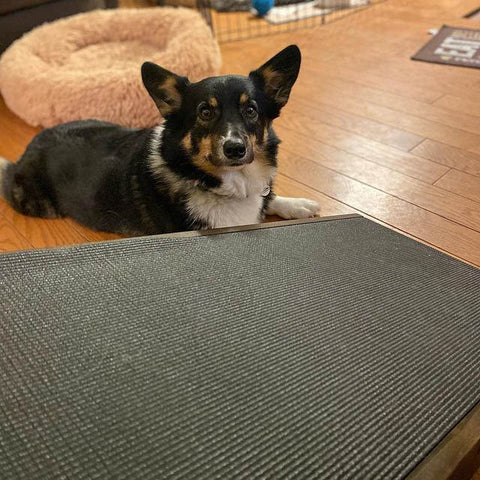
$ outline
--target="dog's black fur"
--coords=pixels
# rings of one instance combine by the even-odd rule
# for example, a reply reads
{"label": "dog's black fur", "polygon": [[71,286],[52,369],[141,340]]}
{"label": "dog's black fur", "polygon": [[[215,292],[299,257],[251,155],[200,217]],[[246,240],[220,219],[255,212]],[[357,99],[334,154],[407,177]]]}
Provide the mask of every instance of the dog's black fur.
{"label": "dog's black fur", "polygon": [[[33,139],[19,161],[4,168],[0,192],[15,209],[23,214],[47,218],[68,216],[93,229],[124,234],[151,234],[214,227],[208,216],[202,217],[192,206],[198,195],[205,193],[225,195],[222,173],[238,171],[254,162],[263,163],[267,188],[258,207],[258,220],[262,219],[273,193],[267,189],[272,186],[279,141],[270,125],[287,101],[300,67],[300,50],[295,46],[289,46],[249,76],[228,76],[208,78],[194,84],[149,62],[142,65],[142,75],[145,86],[164,118],[163,129],[132,129],[96,120],[77,121],[44,130]],[[205,200],[199,195],[200,203]]]}

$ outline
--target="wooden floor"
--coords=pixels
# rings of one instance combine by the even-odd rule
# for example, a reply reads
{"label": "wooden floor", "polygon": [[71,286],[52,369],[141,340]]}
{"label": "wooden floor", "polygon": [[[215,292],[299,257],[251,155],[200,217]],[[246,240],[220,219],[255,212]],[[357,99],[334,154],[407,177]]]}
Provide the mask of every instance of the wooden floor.
{"label": "wooden floor", "polygon": [[[276,189],[280,194],[313,198],[320,202],[322,215],[358,212],[470,263],[480,266],[480,70],[416,62],[408,59],[430,38],[427,31],[445,24],[480,27],[480,21],[462,19],[464,15],[480,6],[480,0],[389,0],[331,24],[313,29],[222,45],[223,73],[245,73],[259,65],[281,48],[295,41],[301,47],[304,61],[299,79],[289,102],[277,124],[277,131],[282,139],[279,174]],[[0,251],[79,243],[115,237],[89,230],[70,220],[41,220],[18,215],[0,200]],[[38,129],[29,127],[11,113],[0,101],[0,155],[16,160]]]}

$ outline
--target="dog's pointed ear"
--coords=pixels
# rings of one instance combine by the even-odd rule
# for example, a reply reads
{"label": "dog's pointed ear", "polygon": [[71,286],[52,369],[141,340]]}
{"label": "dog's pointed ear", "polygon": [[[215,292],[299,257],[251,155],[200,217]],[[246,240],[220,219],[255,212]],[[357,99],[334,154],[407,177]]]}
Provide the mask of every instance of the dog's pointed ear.
{"label": "dog's pointed ear", "polygon": [[290,45],[277,54],[258,69],[250,73],[250,78],[263,90],[267,97],[275,102],[279,109],[283,107],[287,102],[292,88],[298,76],[301,62],[301,54],[299,48],[295,45]]}
{"label": "dog's pointed ear", "polygon": [[152,98],[156,104],[160,112],[164,117],[169,114],[180,108],[183,94],[189,83],[188,79],[177,75],[151,62],[144,62],[141,69],[143,83]]}

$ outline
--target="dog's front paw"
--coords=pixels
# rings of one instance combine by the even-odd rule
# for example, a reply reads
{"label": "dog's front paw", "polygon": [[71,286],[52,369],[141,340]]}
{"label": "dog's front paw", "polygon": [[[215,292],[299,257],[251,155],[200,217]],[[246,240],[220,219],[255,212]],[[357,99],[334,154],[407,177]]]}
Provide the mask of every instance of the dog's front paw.
{"label": "dog's front paw", "polygon": [[315,213],[319,211],[319,204],[315,201],[303,198],[289,198],[285,210],[279,215],[286,219],[297,219],[313,217]]}
{"label": "dog's front paw", "polygon": [[292,198],[276,196],[271,202],[267,211],[267,214],[277,215],[285,219],[298,219],[312,217],[320,209],[319,204],[315,201],[303,198]]}

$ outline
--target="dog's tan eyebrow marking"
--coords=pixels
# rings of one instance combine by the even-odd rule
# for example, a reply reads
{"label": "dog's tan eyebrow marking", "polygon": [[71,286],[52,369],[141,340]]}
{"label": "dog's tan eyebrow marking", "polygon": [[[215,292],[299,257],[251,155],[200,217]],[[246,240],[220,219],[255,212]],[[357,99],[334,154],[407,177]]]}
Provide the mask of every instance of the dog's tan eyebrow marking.
{"label": "dog's tan eyebrow marking", "polygon": [[240,97],[240,103],[243,104],[247,103],[249,99],[249,97],[247,93],[242,93]]}
{"label": "dog's tan eyebrow marking", "polygon": [[209,105],[214,108],[218,106],[218,102],[216,98],[215,97],[211,97],[209,100]]}
{"label": "dog's tan eyebrow marking", "polygon": [[188,151],[192,149],[192,141],[191,132],[189,132],[182,140],[181,142],[185,149]]}

